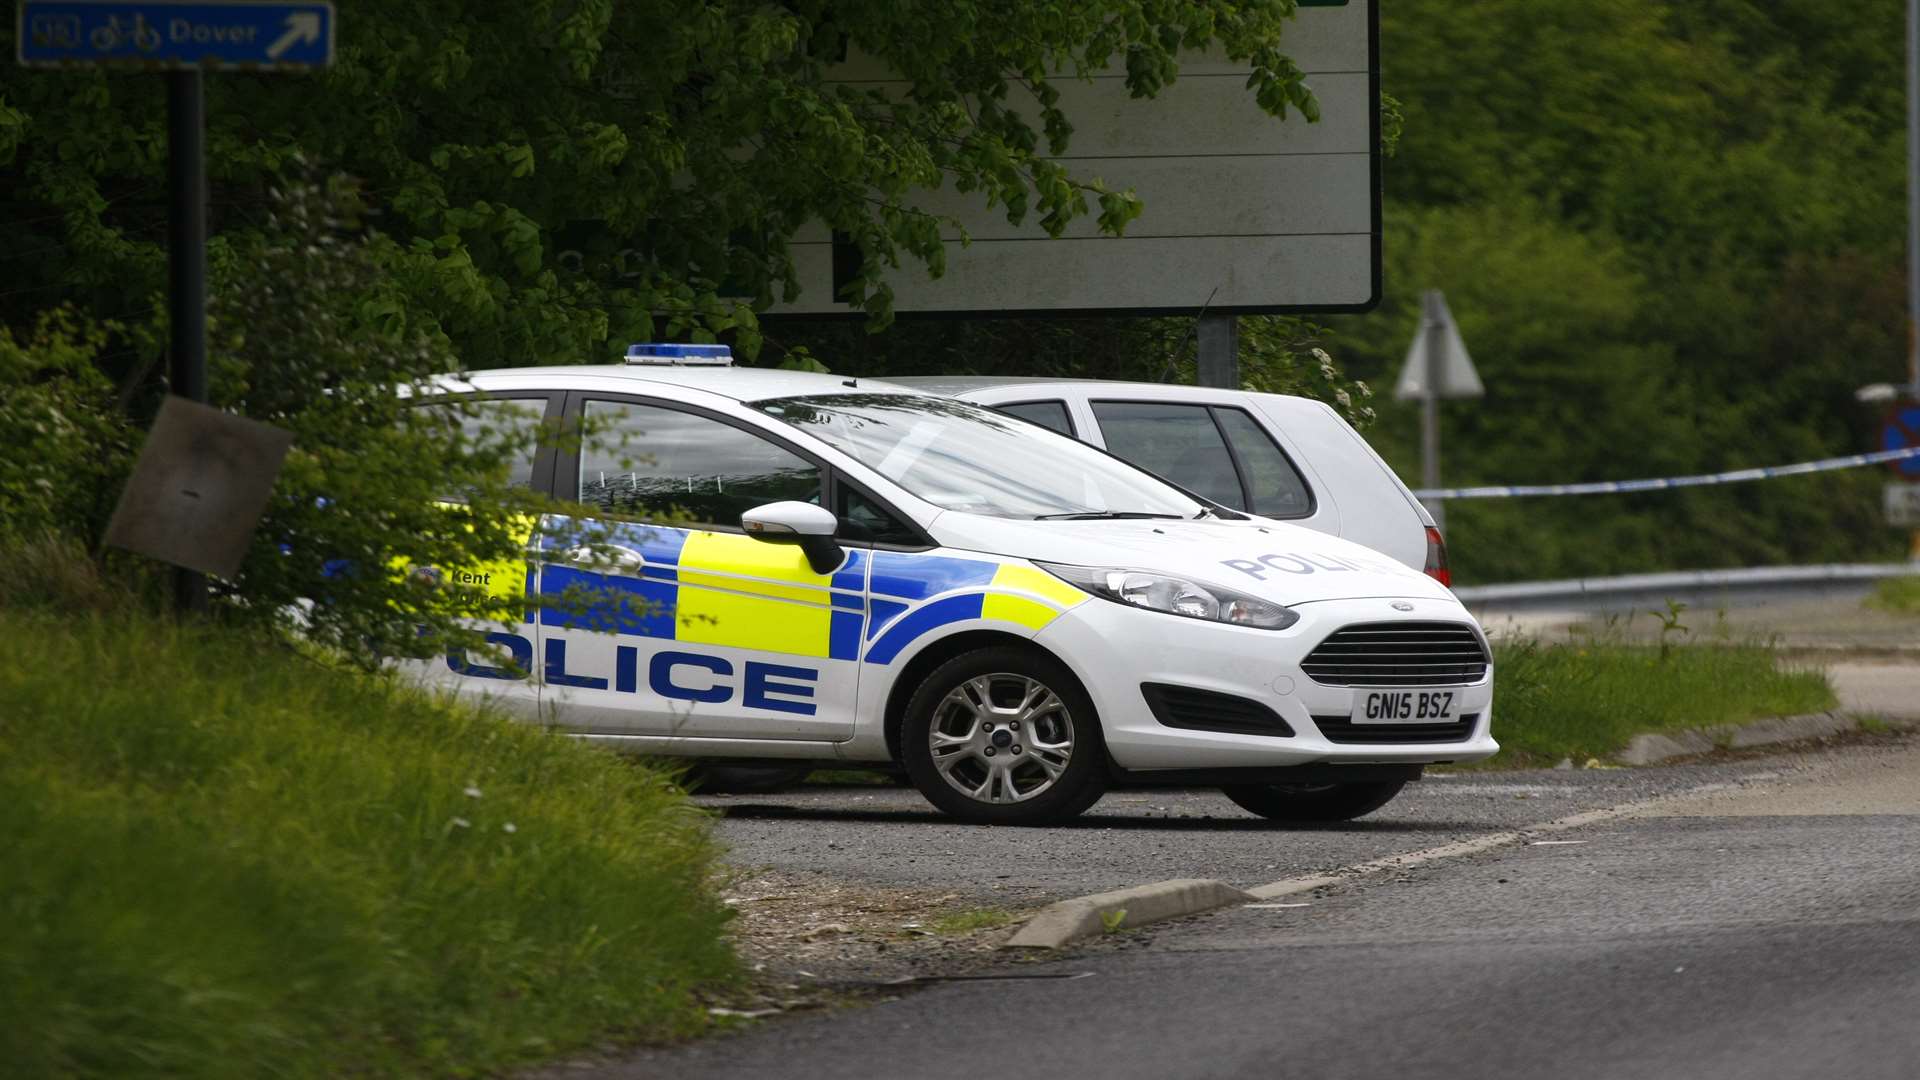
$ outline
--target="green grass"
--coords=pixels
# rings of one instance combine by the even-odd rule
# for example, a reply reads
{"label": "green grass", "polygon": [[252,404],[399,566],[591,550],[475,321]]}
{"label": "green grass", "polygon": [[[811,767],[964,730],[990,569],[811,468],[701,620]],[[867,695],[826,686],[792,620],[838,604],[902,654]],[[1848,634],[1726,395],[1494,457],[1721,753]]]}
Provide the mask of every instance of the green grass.
{"label": "green grass", "polygon": [[1508,767],[1602,758],[1625,747],[1632,736],[1645,732],[1704,727],[1771,716],[1800,714],[1832,708],[1837,702],[1822,671],[1780,668],[1772,648],[1757,644],[1674,645],[1663,659],[1661,648],[1600,641],[1556,643],[1509,639],[1495,643],[1494,735],[1504,748],[1489,764]]}
{"label": "green grass", "polygon": [[1896,614],[1920,616],[1920,574],[1882,579],[1864,602],[1867,607]]}
{"label": "green grass", "polygon": [[208,629],[187,629],[124,613],[63,617],[0,608],[9,661],[0,670],[0,1010],[0,1071],[12,1075],[180,1075],[206,1077],[467,1074],[554,1055],[605,1037],[662,1038],[693,1032],[705,1023],[696,990],[733,975],[707,822],[662,774],[524,726]]}

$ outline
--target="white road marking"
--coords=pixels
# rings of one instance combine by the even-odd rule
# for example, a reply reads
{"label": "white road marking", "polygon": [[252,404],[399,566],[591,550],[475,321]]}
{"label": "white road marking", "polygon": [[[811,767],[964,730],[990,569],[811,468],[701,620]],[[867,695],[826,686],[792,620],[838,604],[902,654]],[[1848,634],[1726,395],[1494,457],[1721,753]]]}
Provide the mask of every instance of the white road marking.
{"label": "white road marking", "polygon": [[1245,890],[1257,900],[1269,900],[1347,883],[1359,878],[1390,870],[1405,870],[1441,860],[1474,855],[1532,840],[1536,836],[1561,832],[1616,819],[1666,804],[1743,786],[1742,782],[1714,782],[1675,793],[1580,813],[1521,829],[1492,834],[1351,865],[1323,875],[1288,879]]}

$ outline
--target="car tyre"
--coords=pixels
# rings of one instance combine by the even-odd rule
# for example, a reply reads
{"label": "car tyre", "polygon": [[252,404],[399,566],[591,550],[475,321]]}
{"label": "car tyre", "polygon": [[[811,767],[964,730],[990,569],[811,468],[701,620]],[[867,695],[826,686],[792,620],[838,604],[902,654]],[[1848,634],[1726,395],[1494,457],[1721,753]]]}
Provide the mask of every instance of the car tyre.
{"label": "car tyre", "polygon": [[1244,784],[1223,786],[1221,790],[1234,803],[1253,814],[1276,821],[1298,823],[1327,823],[1351,820],[1378,810],[1398,795],[1407,781],[1391,781],[1323,784]]}
{"label": "car tyre", "polygon": [[967,652],[937,667],[913,694],[904,715],[900,744],[905,767],[916,788],[939,810],[967,822],[1002,825],[1044,825],[1069,820],[1086,810],[1104,794],[1107,775],[1106,753],[1093,703],[1076,677],[1058,660],[1032,649],[998,646]]}

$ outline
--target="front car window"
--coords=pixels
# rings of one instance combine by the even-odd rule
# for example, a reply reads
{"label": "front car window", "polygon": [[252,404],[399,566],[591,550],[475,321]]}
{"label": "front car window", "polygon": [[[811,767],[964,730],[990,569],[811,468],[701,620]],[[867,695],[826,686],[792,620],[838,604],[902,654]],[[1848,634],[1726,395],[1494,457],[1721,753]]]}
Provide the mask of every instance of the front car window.
{"label": "front car window", "polygon": [[819,467],[759,436],[710,417],[656,406],[622,402],[588,401],[579,464],[579,500],[606,515],[641,520],[691,519],[691,523],[738,529],[742,513],[765,503],[788,500],[819,503],[821,480]]}
{"label": "front car window", "polygon": [[1022,519],[1115,516],[1195,517],[1205,506],[1145,473],[1077,441],[963,401],[914,395],[855,393],[784,398],[752,402],[752,407],[802,430],[867,465],[917,497],[942,508],[967,513]]}

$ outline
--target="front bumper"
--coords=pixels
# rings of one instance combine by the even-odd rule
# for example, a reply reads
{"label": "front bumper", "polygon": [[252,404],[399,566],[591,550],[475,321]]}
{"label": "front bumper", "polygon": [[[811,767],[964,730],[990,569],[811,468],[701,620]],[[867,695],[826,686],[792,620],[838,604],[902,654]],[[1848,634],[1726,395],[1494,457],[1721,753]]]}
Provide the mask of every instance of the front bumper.
{"label": "front bumper", "polygon": [[[1251,629],[1139,610],[1101,599],[1083,603],[1045,629],[1036,640],[1073,668],[1094,700],[1113,764],[1127,770],[1267,768],[1307,764],[1427,764],[1481,760],[1500,749],[1491,734],[1493,667],[1476,683],[1455,687],[1458,714],[1478,717],[1471,725],[1445,731],[1429,742],[1353,743],[1330,739],[1313,717],[1349,717],[1356,692],[1371,689],[1324,685],[1306,677],[1300,666],[1306,655],[1335,631],[1352,624],[1403,621],[1475,623],[1456,600],[1380,597],[1299,604],[1300,621],[1283,631]],[[1143,682],[1182,686],[1250,699],[1274,710],[1294,731],[1292,737],[1168,727],[1155,718],[1141,689]],[[1389,604],[1396,599],[1413,606],[1410,612],[1395,611]]]}

